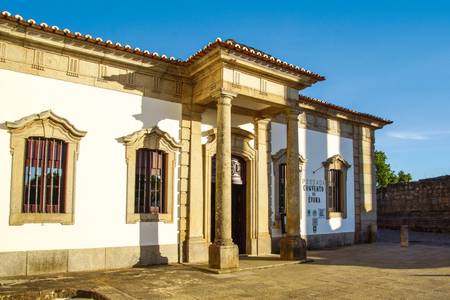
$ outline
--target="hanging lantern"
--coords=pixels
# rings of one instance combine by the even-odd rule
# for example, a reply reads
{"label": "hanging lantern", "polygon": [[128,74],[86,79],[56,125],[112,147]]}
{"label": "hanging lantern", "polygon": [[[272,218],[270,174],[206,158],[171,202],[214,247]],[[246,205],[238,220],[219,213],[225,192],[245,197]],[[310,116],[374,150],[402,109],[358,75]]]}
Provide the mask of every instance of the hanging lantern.
{"label": "hanging lantern", "polygon": [[240,161],[239,160],[239,159],[233,157],[231,161],[232,169],[232,184],[241,185],[243,185],[243,182],[241,174],[242,170]]}

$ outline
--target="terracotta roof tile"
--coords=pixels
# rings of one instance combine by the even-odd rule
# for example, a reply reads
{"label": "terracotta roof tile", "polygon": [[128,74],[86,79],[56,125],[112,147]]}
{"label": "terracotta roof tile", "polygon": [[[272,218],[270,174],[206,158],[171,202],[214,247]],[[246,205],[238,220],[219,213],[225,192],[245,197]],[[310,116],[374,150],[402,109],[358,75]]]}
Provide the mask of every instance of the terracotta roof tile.
{"label": "terracotta roof tile", "polygon": [[340,111],[354,115],[364,117],[370,119],[388,124],[394,123],[393,122],[393,121],[376,116],[369,114],[356,111],[351,109],[336,105],[326,101],[319,99],[303,95],[299,95],[299,101],[302,102],[316,104],[320,104],[318,105],[324,106]]}
{"label": "terracotta roof tile", "polygon": [[281,70],[304,75],[311,77],[318,81],[325,80],[325,77],[289,63],[281,60],[269,54],[255,48],[242,44],[230,39],[223,41],[218,37],[214,43],[210,43],[193,55],[188,58],[186,62],[190,63],[194,62],[209,52],[216,47],[220,46],[237,52],[242,53],[248,56],[256,58],[269,64],[273,67],[281,69]]}
{"label": "terracotta roof tile", "polygon": [[138,48],[133,48],[128,45],[122,45],[119,43],[114,43],[110,40],[104,41],[99,37],[95,38],[88,34],[84,35],[78,32],[73,33],[67,28],[62,30],[56,26],[50,26],[45,23],[37,24],[35,20],[31,19],[25,21],[23,17],[19,15],[12,16],[10,12],[4,11],[0,15],[1,18],[16,22],[24,26],[28,26],[40,30],[65,36],[71,38],[84,41],[101,46],[128,52],[173,64],[180,65],[190,65],[216,47],[223,47],[246,55],[257,59],[268,64],[272,67],[279,69],[286,72],[305,75],[317,81],[325,80],[325,77],[305,69],[286,62],[272,56],[260,50],[238,43],[230,39],[223,42],[219,37],[213,42],[208,44],[186,60],[182,60],[164,55],[160,55],[156,52],[151,52],[147,50],[142,50]]}

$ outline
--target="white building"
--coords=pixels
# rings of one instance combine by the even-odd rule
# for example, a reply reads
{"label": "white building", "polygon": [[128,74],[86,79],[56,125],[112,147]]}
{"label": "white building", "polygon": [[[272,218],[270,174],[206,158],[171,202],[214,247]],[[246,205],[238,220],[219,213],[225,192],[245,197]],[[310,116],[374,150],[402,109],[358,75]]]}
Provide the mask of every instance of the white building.
{"label": "white building", "polygon": [[325,78],[282,61],[254,48],[229,40],[218,39],[184,61],[42,24],[3,12],[0,16],[0,163],[0,276],[107,269],[172,262],[208,262],[215,268],[237,267],[237,254],[264,255],[281,251],[284,258],[301,259],[305,257],[305,248],[319,248],[367,242],[376,231],[376,210],[374,164],[374,131],[392,122],[371,115],[360,113],[319,100],[299,95],[299,91]]}

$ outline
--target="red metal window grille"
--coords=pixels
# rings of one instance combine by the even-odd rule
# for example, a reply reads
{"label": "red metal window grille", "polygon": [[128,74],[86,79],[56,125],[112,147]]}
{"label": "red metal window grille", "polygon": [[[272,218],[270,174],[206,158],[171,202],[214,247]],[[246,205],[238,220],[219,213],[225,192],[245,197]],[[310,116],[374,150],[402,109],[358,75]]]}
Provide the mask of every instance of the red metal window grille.
{"label": "red metal window grille", "polygon": [[165,212],[165,176],[166,154],[160,150],[141,149],[136,150],[136,165],[135,188],[135,213],[152,213],[156,214]]}
{"label": "red metal window grille", "polygon": [[65,190],[67,143],[61,140],[38,137],[31,137],[26,140],[26,155],[24,163],[24,184],[23,205],[22,209],[24,213],[65,213]]}

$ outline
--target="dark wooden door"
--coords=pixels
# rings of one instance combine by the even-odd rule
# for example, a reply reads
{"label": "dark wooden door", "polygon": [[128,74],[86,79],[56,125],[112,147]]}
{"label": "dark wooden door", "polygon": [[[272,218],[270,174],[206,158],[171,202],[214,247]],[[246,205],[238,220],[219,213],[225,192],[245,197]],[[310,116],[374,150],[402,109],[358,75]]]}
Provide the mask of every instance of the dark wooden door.
{"label": "dark wooden door", "polygon": [[234,185],[233,183],[232,188],[232,236],[234,243],[238,245],[240,254],[246,254],[246,208],[245,185]]}
{"label": "dark wooden door", "polygon": [[[232,184],[232,238],[234,243],[238,245],[240,255],[246,253],[246,189],[245,178],[243,178],[242,184]],[[215,157],[213,157],[212,162],[212,172],[213,176],[211,184],[211,227],[211,242],[214,242],[215,232],[215,178],[214,174],[215,170]],[[238,159],[240,160],[243,171],[242,173],[245,174],[245,161]]]}

